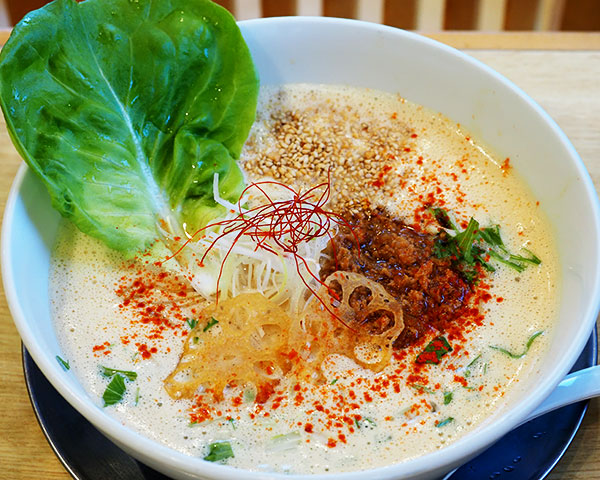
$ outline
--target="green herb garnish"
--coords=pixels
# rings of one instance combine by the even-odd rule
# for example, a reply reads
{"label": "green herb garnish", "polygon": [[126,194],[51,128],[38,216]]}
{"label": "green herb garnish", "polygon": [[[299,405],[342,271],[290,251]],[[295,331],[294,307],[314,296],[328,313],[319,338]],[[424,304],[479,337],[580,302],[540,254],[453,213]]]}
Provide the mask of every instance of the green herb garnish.
{"label": "green herb garnish", "polygon": [[336,379],[335,379],[329,383],[331,384],[329,385],[333,385],[337,383],[338,379],[337,377]]}
{"label": "green herb garnish", "polygon": [[[120,402],[124,395],[126,390],[125,379],[129,381],[133,381],[137,379],[137,372],[115,369],[103,366],[100,366],[102,375],[109,378],[112,378],[103,395],[104,405],[105,407]],[[137,390],[135,404],[137,405],[139,398],[139,389]]]}
{"label": "green herb garnish", "polygon": [[359,429],[364,427],[375,428],[377,425],[375,421],[367,417],[364,417],[360,420],[354,419],[354,422],[357,428],[359,428]]}
{"label": "green herb garnish", "polygon": [[480,354],[467,365],[465,370],[464,375],[465,378],[469,378],[470,377],[472,372],[471,373],[470,367],[471,367],[476,363],[478,362],[481,357],[481,354]]}
{"label": "green herb garnish", "polygon": [[504,354],[514,359],[519,359],[525,356],[528,352],[532,344],[536,338],[544,333],[544,331],[538,331],[530,336],[522,353],[513,353],[504,348],[497,346],[489,346],[493,349],[499,351]]}
{"label": "green herb garnish", "polygon": [[70,369],[70,365],[69,362],[63,359],[59,356],[58,355],[55,357],[56,359],[63,369],[64,370],[66,371]]}
{"label": "green herb garnish", "polygon": [[186,322],[191,330],[193,330],[198,324],[198,320],[194,319],[187,319]]}
{"label": "green herb garnish", "polygon": [[435,364],[439,364],[442,357],[452,350],[452,348],[447,340],[444,336],[438,336],[432,340],[416,358],[417,363]]}
{"label": "green herb garnish", "polygon": [[209,453],[204,458],[204,460],[212,462],[221,461],[229,458],[234,457],[233,451],[231,445],[228,441],[222,441],[209,444]]}
{"label": "green herb garnish", "polygon": [[207,331],[215,325],[219,323],[214,317],[211,317],[211,319],[206,325],[203,329],[203,333]]}
{"label": "green herb garnish", "polygon": [[430,207],[429,210],[436,220],[441,227],[446,229],[457,230],[457,227],[451,219],[448,213],[445,209],[438,207]]}
{"label": "green herb garnish", "polygon": [[103,375],[109,378],[115,376],[113,375],[118,374],[122,375],[128,379],[129,381],[133,381],[137,379],[137,373],[132,371],[120,370],[107,367],[103,366],[101,366],[102,372]]}
{"label": "green herb garnish", "polygon": [[105,407],[111,405],[115,404],[121,401],[124,395],[126,390],[125,381],[124,377],[119,374],[113,376],[111,381],[104,392],[103,397]]}
{"label": "green herb garnish", "polygon": [[416,389],[416,390],[431,394],[435,393],[434,392],[433,390],[424,385],[418,384],[411,384],[410,387]]}
{"label": "green herb garnish", "polygon": [[438,428],[440,428],[454,421],[454,419],[453,417],[449,417],[444,420],[441,421],[435,425]]}
{"label": "green herb garnish", "polygon": [[443,401],[444,405],[448,405],[453,399],[453,393],[451,392],[445,392],[443,393],[444,399]]}
{"label": "green herb garnish", "polygon": [[[489,257],[512,268],[521,273],[528,264],[540,265],[541,260],[526,248],[521,249],[526,252],[527,256],[513,254],[508,251],[501,238],[499,225],[479,229],[479,224],[474,218],[470,219],[466,229],[462,231],[451,221],[449,215],[444,209],[437,207],[431,207],[430,211],[445,230],[439,233],[434,243],[433,253],[438,258],[451,258],[454,265],[459,271],[467,283],[477,283],[479,274],[478,266],[490,272],[495,271],[494,266],[485,258]],[[454,231],[452,235],[448,230]]]}

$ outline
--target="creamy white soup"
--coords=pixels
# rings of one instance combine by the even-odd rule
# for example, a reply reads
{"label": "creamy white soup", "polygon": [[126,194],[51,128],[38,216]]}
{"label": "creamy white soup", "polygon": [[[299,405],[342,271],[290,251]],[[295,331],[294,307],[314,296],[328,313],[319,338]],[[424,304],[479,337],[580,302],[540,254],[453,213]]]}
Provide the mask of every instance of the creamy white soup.
{"label": "creamy white soup", "polygon": [[[421,235],[434,235],[443,230],[432,211],[444,209],[462,233],[473,217],[481,228],[498,225],[507,252],[530,259],[534,254],[542,263],[526,263],[521,272],[485,254],[494,271],[476,268],[477,279],[469,285],[471,317],[463,326],[457,318],[444,330],[417,331],[400,346],[388,338],[373,346],[377,362],[353,347],[345,351],[339,344],[352,336],[352,328],[334,341],[325,342],[302,361],[301,348],[280,348],[288,356],[276,375],[270,363],[268,389],[226,377],[219,372],[234,376],[252,352],[245,337],[230,337],[236,319],[226,324],[222,311],[235,298],[241,299],[232,315],[264,315],[273,329],[289,323],[275,338],[279,342],[294,342],[306,346],[307,326],[326,316],[330,299],[316,300],[310,291],[268,293],[272,301],[265,306],[254,295],[273,291],[228,272],[226,260],[220,285],[201,268],[180,272],[172,260],[155,265],[166,253],[156,250],[129,260],[65,222],[61,227],[53,257],[50,282],[51,307],[64,359],[95,402],[126,425],[155,440],[194,457],[209,458],[218,443],[230,446],[232,450],[217,461],[243,469],[292,473],[315,473],[359,470],[401,462],[442,448],[476,428],[506,403],[519,381],[537,373],[550,340],[560,292],[558,262],[551,229],[538,203],[512,169],[510,158],[498,158],[452,120],[393,94],[337,86],[293,85],[262,88],[257,118],[240,160],[249,183],[269,179],[304,191],[325,181],[332,197],[324,207],[347,219],[367,208],[400,220]],[[102,366],[138,374],[134,381],[124,377],[125,392],[119,400],[104,407],[107,387],[117,373],[102,374]],[[395,298],[405,309],[392,323],[408,328],[416,321],[405,298]],[[322,238],[309,269],[318,276],[329,236]],[[248,277],[263,278],[257,267],[237,262]],[[197,362],[178,377],[173,372],[189,358]],[[417,360],[429,346],[430,363]],[[246,199],[250,207],[260,201],[260,194]],[[329,314],[329,328],[346,328],[339,325]],[[332,224],[331,237],[346,224]],[[215,289],[221,289],[220,303],[215,306]],[[263,362],[271,362],[274,355],[264,352]],[[304,361],[313,363],[308,369],[297,367]]]}

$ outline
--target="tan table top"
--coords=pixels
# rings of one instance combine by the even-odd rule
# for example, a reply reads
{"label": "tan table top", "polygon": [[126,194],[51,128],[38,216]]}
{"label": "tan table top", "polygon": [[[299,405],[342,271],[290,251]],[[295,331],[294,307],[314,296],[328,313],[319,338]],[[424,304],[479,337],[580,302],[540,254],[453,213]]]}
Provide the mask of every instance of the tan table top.
{"label": "tan table top", "polygon": [[[521,34],[464,34],[452,32],[432,36],[457,47],[462,48],[512,80],[541,104],[567,134],[582,157],[597,188],[600,189],[600,34]],[[21,358],[21,345],[2,291],[0,298],[0,400],[3,411],[0,417],[0,477],[10,479],[71,479],[48,445],[32,411],[23,377]],[[552,480],[600,480],[600,399],[594,399],[573,444],[548,478]],[[21,161],[11,144],[3,119],[0,123],[0,207],[3,211],[11,182]],[[0,45],[6,41],[7,32],[0,32]]]}

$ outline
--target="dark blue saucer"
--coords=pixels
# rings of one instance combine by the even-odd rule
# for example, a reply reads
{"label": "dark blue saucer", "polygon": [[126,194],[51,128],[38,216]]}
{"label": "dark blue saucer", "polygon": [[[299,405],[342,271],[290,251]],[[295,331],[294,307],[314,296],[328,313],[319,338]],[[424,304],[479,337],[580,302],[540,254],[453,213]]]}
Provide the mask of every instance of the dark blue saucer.
{"label": "dark blue saucer", "polygon": [[[24,347],[23,350],[23,363],[25,378],[32,405],[41,427],[52,448],[69,473],[77,480],[169,480],[168,478],[132,458],[107,439],[63,399],[42,374]],[[587,409],[588,402],[580,402],[554,411],[531,421],[512,431],[483,453],[448,476],[445,480],[537,480],[545,478],[565,452],[579,428]],[[595,330],[573,368],[573,371],[595,365],[597,356],[597,336]]]}

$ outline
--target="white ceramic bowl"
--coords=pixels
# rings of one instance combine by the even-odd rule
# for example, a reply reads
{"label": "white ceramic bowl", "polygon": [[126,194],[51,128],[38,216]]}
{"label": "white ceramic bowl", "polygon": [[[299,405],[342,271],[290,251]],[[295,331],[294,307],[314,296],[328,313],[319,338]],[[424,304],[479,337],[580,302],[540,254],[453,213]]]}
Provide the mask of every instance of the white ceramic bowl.
{"label": "white ceramic bowl", "polygon": [[[552,392],[577,358],[592,330],[599,309],[600,243],[600,225],[598,200],[591,181],[579,157],[566,137],[542,109],[513,84],[481,63],[453,49],[423,37],[393,28],[349,20],[287,17],[241,22],[240,26],[253,54],[263,84],[301,82],[347,84],[397,92],[406,98],[441,112],[462,125],[480,140],[493,147],[501,157],[509,156],[514,167],[528,184],[552,223],[557,241],[562,271],[562,298],[559,318],[541,376],[524,381],[510,406],[501,410],[472,433],[443,449],[411,461],[370,471],[305,477],[334,480],[351,479],[436,478],[469,459],[521,422]],[[6,207],[2,236],[2,270],[8,302],[17,327],[27,348],[47,378],[72,405],[119,446],[148,465],[175,478],[254,479],[278,478],[283,476],[237,470],[186,456],[141,436],[122,425],[93,403],[74,377],[62,371],[54,358],[60,351],[49,314],[48,301],[48,265],[58,221],[44,189],[31,172],[23,168],[17,176]]]}

